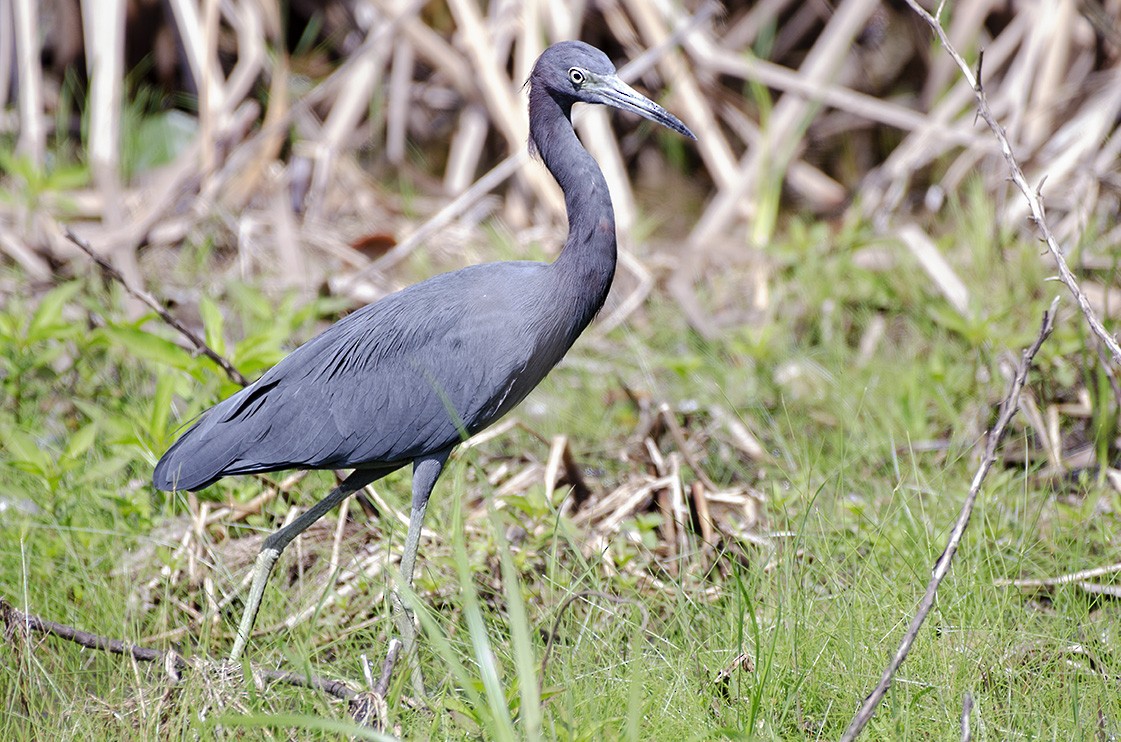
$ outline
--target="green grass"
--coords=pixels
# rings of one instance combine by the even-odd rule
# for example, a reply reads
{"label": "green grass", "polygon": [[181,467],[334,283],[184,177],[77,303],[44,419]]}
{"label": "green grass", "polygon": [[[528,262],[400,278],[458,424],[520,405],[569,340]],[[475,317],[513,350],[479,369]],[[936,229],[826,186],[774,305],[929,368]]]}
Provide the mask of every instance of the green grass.
{"label": "green grass", "polygon": [[[693,553],[678,577],[659,566],[647,543],[618,538],[608,554],[581,552],[587,534],[546,504],[540,484],[493,505],[487,476],[501,459],[548,454],[532,436],[517,432],[455,458],[440,483],[426,524],[441,537],[423,544],[415,600],[426,639],[420,654],[432,710],[402,705],[408,674],[399,671],[390,701],[391,718],[405,738],[582,739],[836,738],[878,678],[909,622],[973,475],[976,445],[1005,389],[999,357],[1030,342],[1053,292],[1032,246],[993,233],[985,201],[974,195],[951,216],[941,245],[971,290],[973,303],[964,319],[948,308],[904,250],[875,242],[864,226],[787,223],[766,257],[773,310],[712,344],[688,331],[673,304],[659,299],[607,338],[586,337],[517,414],[544,435],[566,434],[600,494],[644,468],[617,455],[638,418],[618,382],[691,410],[686,431],[710,430],[702,465],[720,485],[750,484],[764,495],[759,532],[775,534],[770,549],[739,542],[712,571]],[[237,619],[236,601],[215,621],[206,616],[205,585],[159,577],[160,569],[187,570],[160,524],[189,511],[186,497],[154,493],[146,478],[179,424],[231,389],[210,363],[177,351],[156,321],[139,325],[121,320],[118,297],[81,282],[51,302],[17,296],[0,310],[4,394],[0,446],[0,499],[10,507],[0,519],[0,597],[32,613],[94,632],[199,656],[223,656]],[[999,465],[989,477],[956,563],[910,656],[866,734],[868,739],[943,739],[955,737],[964,694],[974,695],[976,739],[1080,739],[1121,730],[1118,607],[1069,586],[1034,595],[993,585],[998,578],[1051,575],[1116,562],[1121,498],[1092,470],[1060,480],[1044,478],[1032,431],[1017,420],[1005,449],[1030,452],[1032,463]],[[0,643],[0,739],[257,736],[334,738],[350,724],[345,705],[315,692],[276,685],[219,690],[204,673],[169,688],[161,670],[50,638]],[[327,569],[334,515],[324,537],[285,553],[266,597],[257,628],[275,627],[309,605],[321,607],[311,619],[255,637],[247,652],[253,662],[362,683],[362,653],[378,666],[392,629],[384,574],[359,581],[351,596],[335,602]],[[259,372],[338,307],[272,301],[245,287],[231,287],[217,305],[203,308],[208,333],[251,374]],[[1090,389],[1098,428],[1063,417],[1063,437],[1095,435],[1113,445],[1116,412],[1100,391],[1079,319],[1066,310],[1029,383],[1042,406]],[[760,438],[773,460],[749,462],[724,441],[708,413],[715,404],[733,411]],[[362,531],[343,542],[341,567],[403,538],[403,528],[382,518],[373,541]],[[580,591],[610,592],[624,602],[577,601],[562,615],[539,697],[536,685],[547,634],[564,599]],[[202,501],[248,500],[262,483],[233,478],[199,494]],[[251,554],[200,569],[224,589],[242,577]],[[288,507],[275,501],[266,513],[229,528],[232,536],[272,528]],[[890,272],[862,268],[862,248],[887,248],[897,262]],[[408,501],[408,475],[398,473],[378,487],[399,508]],[[331,483],[317,473],[301,481],[293,500],[307,505]],[[883,343],[862,360],[859,341],[878,316],[885,324]],[[755,665],[718,685],[714,677],[743,651]],[[626,528],[651,537],[651,525],[635,521]],[[207,554],[224,555],[220,532]],[[109,329],[87,330],[90,316]]]}

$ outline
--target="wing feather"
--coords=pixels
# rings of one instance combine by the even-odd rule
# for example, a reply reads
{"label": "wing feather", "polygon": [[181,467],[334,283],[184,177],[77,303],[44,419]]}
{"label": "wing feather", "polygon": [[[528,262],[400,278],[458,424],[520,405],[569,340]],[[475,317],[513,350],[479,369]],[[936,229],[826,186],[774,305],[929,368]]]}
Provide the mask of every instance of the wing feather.
{"label": "wing feather", "polygon": [[560,348],[549,323],[542,323],[537,303],[544,300],[548,265],[533,263],[501,263],[470,268],[430,279],[356,311],[293,352],[251,385],[210,409],[170,448],[156,467],[154,482],[161,489],[200,489],[227,475],[295,468],[376,467],[402,465],[421,455],[454,445],[464,434],[482,430],[520,401],[564,354],[570,341]]}

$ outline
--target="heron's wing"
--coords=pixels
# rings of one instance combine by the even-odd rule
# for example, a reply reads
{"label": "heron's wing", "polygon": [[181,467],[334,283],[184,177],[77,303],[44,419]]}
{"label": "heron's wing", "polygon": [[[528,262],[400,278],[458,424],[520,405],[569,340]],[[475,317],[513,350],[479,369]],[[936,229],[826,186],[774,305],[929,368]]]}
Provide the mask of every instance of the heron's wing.
{"label": "heron's wing", "polygon": [[355,312],[293,352],[253,384],[211,409],[170,449],[156,470],[156,484],[177,485],[167,479],[174,470],[180,489],[204,486],[225,475],[293,468],[323,468],[403,464],[424,453],[444,449],[495,421],[535,386],[567,348],[547,360],[542,353],[540,310],[533,312],[542,265],[511,263],[482,266],[430,279]]}

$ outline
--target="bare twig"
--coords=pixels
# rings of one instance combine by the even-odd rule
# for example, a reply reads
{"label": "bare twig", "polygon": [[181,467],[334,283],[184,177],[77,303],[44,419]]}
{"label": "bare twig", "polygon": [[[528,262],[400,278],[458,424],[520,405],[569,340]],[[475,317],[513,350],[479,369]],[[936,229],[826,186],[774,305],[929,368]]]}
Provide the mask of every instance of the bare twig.
{"label": "bare twig", "polygon": [[662,417],[678,449],[681,453],[685,461],[694,472],[697,477],[709,491],[716,491],[720,489],[711,479],[692,453],[681,427],[678,423],[674,411],[664,402],[659,405],[658,412]]}
{"label": "bare twig", "polygon": [[200,352],[218,365],[232,381],[244,387],[250,382],[225,358],[212,349],[204,340],[173,316],[150,294],[140,289],[131,286],[117,269],[93,250],[87,241],[77,235],[67,227],[64,236],[91,258],[105,274],[118,283],[132,296],[139,300],[155,311],[163,321],[180,333]]}
{"label": "bare twig", "polygon": [[972,738],[971,721],[971,715],[973,707],[973,699],[971,694],[967,692],[964,697],[963,702],[963,707],[960,722],[960,737],[962,742],[971,742]]}
{"label": "bare twig", "polygon": [[1034,587],[1048,587],[1079,582],[1093,578],[1112,574],[1121,573],[1121,563],[1117,563],[1108,566],[1089,569],[1048,578],[1036,579],[1021,579],[1015,580],[1003,579],[993,582],[997,586]]}
{"label": "bare twig", "polygon": [[1041,234],[1058,268],[1060,279],[1074,296],[1092,331],[1109,350],[1115,364],[1121,365],[1121,349],[1116,340],[1104,327],[1094,312],[1085,293],[1081,289],[1069,268],[1063,254],[1047,222],[1041,195],[1042,181],[1037,189],[1029,184],[1016,158],[1004,129],[997,121],[989,107],[979,74],[975,75],[968,64],[953,46],[939,20],[932,16],[914,0],[907,0],[908,5],[931,27],[940,40],[947,53],[951,56],[974,91],[980,116],[988,125],[999,142],[1002,153],[1011,172],[1011,179],[1023,194],[1028,203],[1032,220]]}
{"label": "bare twig", "polygon": [[[47,634],[71,641],[90,649],[129,656],[135,660],[162,664],[173,682],[178,682],[181,670],[196,669],[211,663],[205,659],[194,659],[189,661],[174,651],[167,651],[138,646],[131,643],[86,632],[70,626],[45,619],[17,609],[0,597],[0,622],[9,638],[15,632]],[[271,669],[250,668],[253,676],[259,680],[271,683],[280,683],[317,690],[350,703],[352,716],[361,722],[358,715],[362,708],[362,694],[357,693],[344,681],[328,679],[312,675]]]}
{"label": "bare twig", "polygon": [[373,688],[373,692],[382,698],[386,697],[392,676],[393,670],[402,646],[401,640],[395,638],[390,641],[385,661],[383,663],[381,674],[377,682]]}
{"label": "bare twig", "polygon": [[[20,0],[12,5],[13,21],[3,18],[5,23],[14,22],[14,36],[19,82],[18,92],[19,98],[20,132],[17,148],[20,153],[26,155],[38,168],[43,166],[46,150],[46,128],[43,115],[42,68],[38,61],[40,56],[39,21],[40,4],[31,0]],[[5,48],[5,54],[11,53]]]}
{"label": "bare twig", "polygon": [[117,654],[128,655],[139,661],[148,662],[168,662],[168,657],[176,669],[184,669],[188,667],[187,661],[176,653],[141,647],[121,640],[113,639],[86,632],[70,626],[52,621],[19,610],[0,597],[0,619],[8,631],[18,628],[26,632],[42,633],[59,637],[78,644],[86,648]]}
{"label": "bare twig", "polygon": [[1023,354],[1015,376],[1003,401],[995,424],[989,433],[984,453],[979,466],[974,475],[969,491],[948,539],[947,545],[936,563],[925,593],[913,618],[895,654],[872,693],[868,695],[842,737],[842,742],[850,742],[858,736],[871,718],[909,652],[927,615],[933,607],[939,586],[948,573],[954,556],[967,527],[982,484],[996,458],[996,451],[1008,424],[1018,408],[1018,400],[1034,357],[1053,329],[1055,313],[1059,300],[1057,296],[1044,315],[1040,331],[1035,341]]}
{"label": "bare twig", "polygon": [[295,686],[318,690],[341,700],[351,701],[357,693],[349,687],[344,681],[334,680],[321,677],[278,670],[255,670],[253,675],[269,682],[277,682]]}

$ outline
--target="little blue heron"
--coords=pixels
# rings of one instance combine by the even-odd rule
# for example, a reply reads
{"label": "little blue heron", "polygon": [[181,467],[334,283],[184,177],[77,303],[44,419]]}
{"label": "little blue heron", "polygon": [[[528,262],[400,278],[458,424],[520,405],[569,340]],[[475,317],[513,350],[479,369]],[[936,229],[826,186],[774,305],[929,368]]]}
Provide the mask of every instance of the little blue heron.
{"label": "little blue heron", "polygon": [[[616,269],[616,238],[613,210],[607,184],[597,164],[577,140],[570,118],[573,103],[604,104],[636,113],[695,140],[695,136],[681,121],[621,81],[605,53],[579,40],[549,46],[539,57],[529,79],[530,143],[564,192],[569,228],[567,241],[553,264],[523,261],[482,264],[432,277],[355,311],[291,353],[251,385],[208,410],[169,449],[154,468],[153,485],[162,490],[199,490],[226,476],[292,469],[353,469],[352,473],[322,500],[263,542],[230,660],[238,660],[250,636],[270,573],[281,552],[293,539],[355,491],[411,463],[413,467],[411,516],[400,566],[404,585],[410,586],[428,499],[454,446],[491,425],[522,401],[560,360],[604,304]],[[406,657],[416,641],[414,623],[395,590],[390,599]]]}

